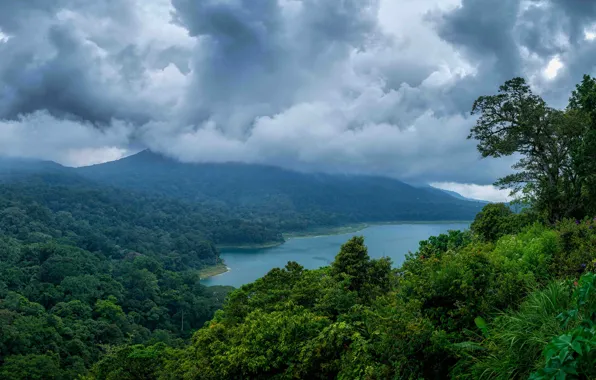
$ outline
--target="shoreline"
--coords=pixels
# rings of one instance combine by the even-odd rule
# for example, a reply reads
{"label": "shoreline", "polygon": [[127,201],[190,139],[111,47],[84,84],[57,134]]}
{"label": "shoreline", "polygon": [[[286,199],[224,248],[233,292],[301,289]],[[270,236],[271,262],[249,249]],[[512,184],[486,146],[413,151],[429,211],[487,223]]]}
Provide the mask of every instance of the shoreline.
{"label": "shoreline", "polygon": [[340,235],[358,232],[373,226],[393,225],[416,224],[453,224],[458,223],[467,224],[471,224],[473,220],[443,220],[439,221],[399,221],[377,222],[367,222],[352,226],[351,225],[336,227],[323,228],[310,231],[305,231],[291,232],[283,234],[285,239],[307,238]]}
{"label": "shoreline", "polygon": [[311,230],[290,232],[284,233],[283,235],[286,240],[300,238],[307,238],[340,235],[358,232],[363,230],[371,226],[371,224],[365,223],[361,223],[354,225],[347,225],[335,227],[328,227],[316,228]]}
{"label": "shoreline", "polygon": [[[218,245],[217,248],[222,251],[229,250],[254,250],[272,248],[279,246],[291,239],[312,238],[316,237],[331,236],[347,234],[358,232],[373,226],[393,225],[414,224],[447,224],[464,223],[469,224],[473,221],[453,220],[444,220],[440,221],[400,221],[378,222],[370,222],[353,225],[347,225],[336,227],[327,227],[315,229],[308,231],[289,232],[283,234],[284,242],[274,242],[259,244],[248,244],[236,246],[224,245]],[[200,270],[201,280],[221,275],[232,270],[223,261],[222,263],[204,268]]]}
{"label": "shoreline", "polygon": [[200,270],[199,271],[200,276],[200,280],[204,280],[208,278],[215,277],[228,272],[231,271],[231,267],[230,269],[224,262],[211,266],[206,267]]}
{"label": "shoreline", "polygon": [[253,250],[260,249],[273,248],[281,245],[285,243],[285,241],[276,241],[274,242],[270,242],[259,244],[254,244],[232,245],[215,245],[220,250]]}
{"label": "shoreline", "polygon": [[367,222],[349,225],[345,225],[333,227],[327,227],[315,228],[311,230],[286,232],[282,234],[285,240],[280,242],[271,242],[260,244],[228,245],[216,245],[219,250],[252,250],[272,248],[277,247],[285,243],[287,240],[301,238],[308,238],[340,235],[358,232],[373,226],[392,225],[415,224],[449,224],[460,223],[471,224],[473,220],[442,220],[438,221],[398,221],[376,222]]}

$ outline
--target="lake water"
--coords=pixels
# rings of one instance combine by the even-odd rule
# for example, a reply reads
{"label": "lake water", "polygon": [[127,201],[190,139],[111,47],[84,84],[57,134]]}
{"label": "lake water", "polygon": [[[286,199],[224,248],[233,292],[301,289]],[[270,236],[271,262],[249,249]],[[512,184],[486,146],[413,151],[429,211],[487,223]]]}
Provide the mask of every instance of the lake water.
{"label": "lake water", "polygon": [[277,267],[284,267],[288,261],[295,261],[310,270],[329,265],[339,251],[341,245],[354,235],[363,235],[371,258],[378,258],[386,256],[391,258],[394,266],[399,266],[404,260],[408,252],[418,250],[418,242],[450,230],[461,230],[469,228],[469,223],[438,223],[436,224],[404,224],[371,226],[358,232],[339,235],[297,238],[289,239],[286,243],[273,248],[250,250],[232,250],[222,251],[221,256],[230,270],[226,273],[203,280],[202,283],[208,286],[217,285],[229,285],[237,287],[252,282]]}

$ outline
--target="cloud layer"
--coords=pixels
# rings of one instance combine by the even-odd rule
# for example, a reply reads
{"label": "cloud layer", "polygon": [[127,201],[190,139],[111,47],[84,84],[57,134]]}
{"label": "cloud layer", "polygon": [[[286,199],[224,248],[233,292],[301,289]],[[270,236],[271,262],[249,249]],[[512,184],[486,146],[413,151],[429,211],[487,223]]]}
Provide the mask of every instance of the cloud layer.
{"label": "cloud layer", "polygon": [[[113,159],[145,146],[185,161],[239,161],[272,163],[298,169],[383,174],[415,182],[449,182],[487,185],[510,170],[512,159],[480,161],[474,142],[465,139],[474,121],[468,114],[473,100],[480,95],[494,93],[498,85],[514,76],[525,75],[543,96],[557,106],[564,106],[571,89],[584,73],[594,73],[596,40],[585,37],[596,31],[596,3],[579,0],[453,0],[445,1],[431,0],[105,0],[94,2],[79,0],[45,0],[25,1],[0,0],[0,127],[0,153],[55,160],[70,165],[81,165]],[[559,71],[547,70],[550,62],[560,62]]]}

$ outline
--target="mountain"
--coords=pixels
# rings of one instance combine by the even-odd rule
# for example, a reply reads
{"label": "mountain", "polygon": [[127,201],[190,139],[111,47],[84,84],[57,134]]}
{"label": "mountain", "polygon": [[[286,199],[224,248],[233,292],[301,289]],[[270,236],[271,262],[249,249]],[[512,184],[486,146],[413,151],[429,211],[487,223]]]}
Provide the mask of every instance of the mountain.
{"label": "mountain", "polygon": [[0,181],[4,181],[8,179],[22,178],[33,174],[46,173],[64,173],[69,171],[69,169],[52,161],[45,161],[33,159],[8,157],[0,156]]}
{"label": "mountain", "polygon": [[272,166],[240,163],[183,163],[147,150],[134,155],[112,162],[75,169],[78,174],[99,183],[193,201],[203,201],[216,202],[223,206],[248,210],[257,218],[276,219],[283,230],[295,230],[318,226],[357,222],[371,222],[439,220],[471,220],[481,208],[482,204],[454,198],[447,193],[413,187],[395,179],[375,176],[364,176],[297,172]]}

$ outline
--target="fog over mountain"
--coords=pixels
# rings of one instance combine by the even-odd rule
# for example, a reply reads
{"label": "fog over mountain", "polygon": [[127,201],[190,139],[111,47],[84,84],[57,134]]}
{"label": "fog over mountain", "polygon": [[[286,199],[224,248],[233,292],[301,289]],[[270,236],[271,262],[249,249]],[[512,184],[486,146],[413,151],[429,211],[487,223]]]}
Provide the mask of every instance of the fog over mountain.
{"label": "fog over mountain", "polygon": [[449,184],[451,189],[474,189],[474,198],[495,198],[489,184],[509,171],[513,159],[480,159],[473,141],[465,140],[474,119],[468,114],[477,95],[494,93],[498,85],[514,76],[525,76],[539,93],[555,106],[564,106],[570,91],[584,73],[593,74],[596,54],[596,2],[577,0],[447,0],[170,0],[44,0],[24,1],[0,0],[0,154],[43,159],[73,166],[109,161],[148,148],[185,162],[232,161],[272,164],[302,170],[380,174],[418,183]]}

